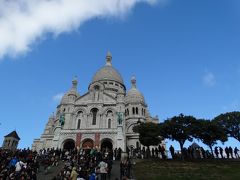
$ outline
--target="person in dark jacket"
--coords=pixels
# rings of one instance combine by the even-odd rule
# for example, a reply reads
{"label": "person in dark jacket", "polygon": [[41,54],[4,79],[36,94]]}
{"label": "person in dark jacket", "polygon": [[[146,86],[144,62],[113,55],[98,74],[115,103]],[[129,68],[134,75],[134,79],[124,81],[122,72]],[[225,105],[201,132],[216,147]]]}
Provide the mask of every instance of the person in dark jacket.
{"label": "person in dark jacket", "polygon": [[229,146],[228,150],[229,148],[229,154],[230,154],[232,159],[234,159],[233,154],[233,150],[231,146]]}
{"label": "person in dark jacket", "polygon": [[219,154],[218,147],[215,147],[214,152],[216,156],[216,158],[219,158]]}
{"label": "person in dark jacket", "polygon": [[236,159],[240,159],[239,158],[238,152],[239,150],[236,146],[234,149],[234,152]]}
{"label": "person in dark jacket", "polygon": [[227,154],[227,159],[229,159],[229,150],[227,146],[225,149],[226,156]]}
{"label": "person in dark jacket", "polygon": [[174,151],[175,151],[173,146],[171,145],[169,149],[173,160],[175,158],[175,154]]}
{"label": "person in dark jacket", "polygon": [[221,147],[219,147],[220,154],[222,159],[224,158],[223,155],[223,148]]}

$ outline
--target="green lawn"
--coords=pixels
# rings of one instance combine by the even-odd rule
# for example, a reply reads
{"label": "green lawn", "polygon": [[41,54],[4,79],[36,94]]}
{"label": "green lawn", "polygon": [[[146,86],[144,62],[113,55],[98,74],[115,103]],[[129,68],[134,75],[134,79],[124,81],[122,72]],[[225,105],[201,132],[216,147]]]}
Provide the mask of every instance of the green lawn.
{"label": "green lawn", "polygon": [[144,160],[137,160],[135,165],[133,167],[135,176],[137,180],[176,180],[180,179],[193,180],[201,179],[210,180],[214,179],[229,180],[240,180],[240,161],[221,161],[223,160],[215,161],[216,160],[210,161],[189,162],[183,161],[176,161]]}

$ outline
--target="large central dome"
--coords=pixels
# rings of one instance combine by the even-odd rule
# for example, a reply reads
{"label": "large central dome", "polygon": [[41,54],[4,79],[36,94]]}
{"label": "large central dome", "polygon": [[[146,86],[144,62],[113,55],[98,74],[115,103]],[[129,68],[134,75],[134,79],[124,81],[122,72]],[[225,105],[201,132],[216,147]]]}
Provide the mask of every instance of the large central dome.
{"label": "large central dome", "polygon": [[99,70],[97,71],[92,80],[92,83],[99,81],[107,81],[105,80],[110,81],[108,80],[113,81],[114,81],[119,83],[123,85],[124,85],[123,79],[122,78],[119,72],[113,67],[111,63],[112,57],[110,53],[108,52],[106,59],[106,65]]}

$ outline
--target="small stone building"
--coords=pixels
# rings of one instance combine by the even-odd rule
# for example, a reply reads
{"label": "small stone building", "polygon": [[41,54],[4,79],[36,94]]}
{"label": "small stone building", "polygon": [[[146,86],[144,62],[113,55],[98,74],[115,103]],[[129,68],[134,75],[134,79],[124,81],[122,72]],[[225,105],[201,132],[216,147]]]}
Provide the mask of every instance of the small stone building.
{"label": "small stone building", "polygon": [[12,131],[12,132],[5,136],[4,137],[3,145],[2,147],[3,149],[16,150],[19,142],[20,140],[20,139],[16,131]]}

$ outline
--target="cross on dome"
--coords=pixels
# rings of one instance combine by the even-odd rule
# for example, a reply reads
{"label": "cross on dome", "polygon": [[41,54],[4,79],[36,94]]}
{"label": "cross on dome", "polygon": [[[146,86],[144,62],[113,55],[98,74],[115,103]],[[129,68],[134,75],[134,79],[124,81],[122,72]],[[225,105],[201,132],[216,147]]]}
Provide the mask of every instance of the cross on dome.
{"label": "cross on dome", "polygon": [[106,66],[112,66],[112,56],[110,52],[110,51],[107,52],[106,61]]}
{"label": "cross on dome", "polygon": [[137,80],[136,82],[136,77],[134,76],[133,75],[131,79],[132,87],[135,87],[136,89],[136,84]]}
{"label": "cross on dome", "polygon": [[72,81],[72,87],[76,89],[77,88],[78,80],[77,76],[76,75]]}

